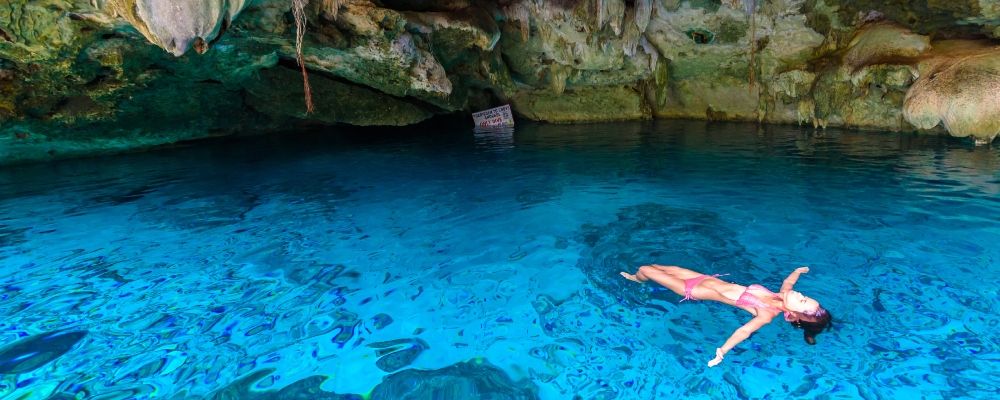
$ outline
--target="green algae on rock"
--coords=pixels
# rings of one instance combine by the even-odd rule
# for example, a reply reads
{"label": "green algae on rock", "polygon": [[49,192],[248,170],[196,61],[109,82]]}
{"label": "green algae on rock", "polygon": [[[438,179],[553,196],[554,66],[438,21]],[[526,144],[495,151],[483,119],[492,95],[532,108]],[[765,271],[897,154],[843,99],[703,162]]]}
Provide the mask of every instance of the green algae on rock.
{"label": "green algae on rock", "polygon": [[574,89],[558,94],[543,90],[536,92],[520,92],[512,98],[513,105],[526,116],[532,119],[557,123],[614,121],[644,119],[650,118],[651,114],[644,102],[642,94],[630,87],[618,86],[605,86]]}

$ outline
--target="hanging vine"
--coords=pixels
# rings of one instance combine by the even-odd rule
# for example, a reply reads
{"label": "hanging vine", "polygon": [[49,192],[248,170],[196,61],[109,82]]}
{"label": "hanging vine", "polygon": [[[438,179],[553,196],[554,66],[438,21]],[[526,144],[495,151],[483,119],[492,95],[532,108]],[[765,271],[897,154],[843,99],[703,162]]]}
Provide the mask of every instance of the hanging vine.
{"label": "hanging vine", "polygon": [[306,107],[306,114],[310,114],[314,112],[314,107],[312,99],[311,87],[309,82],[308,75],[304,60],[302,49],[306,26],[307,22],[305,14],[305,8],[308,4],[309,0],[292,0],[292,11],[296,26],[296,39],[295,43],[296,51],[296,59],[301,69],[303,79],[304,91],[304,95]]}

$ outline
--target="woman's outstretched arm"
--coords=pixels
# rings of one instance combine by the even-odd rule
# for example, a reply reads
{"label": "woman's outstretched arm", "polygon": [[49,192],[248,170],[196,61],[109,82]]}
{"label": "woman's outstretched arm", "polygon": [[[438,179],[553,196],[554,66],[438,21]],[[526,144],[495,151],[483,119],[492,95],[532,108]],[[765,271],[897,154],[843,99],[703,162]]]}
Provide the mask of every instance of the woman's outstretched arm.
{"label": "woman's outstretched arm", "polygon": [[793,286],[795,285],[801,274],[808,273],[810,269],[807,267],[800,267],[795,270],[784,280],[779,292],[780,293],[786,292],[792,290]]}
{"label": "woman's outstretched arm", "polygon": [[723,360],[725,354],[763,326],[769,323],[773,319],[772,315],[762,313],[736,330],[724,344],[721,348],[716,348],[716,357],[707,363],[709,367],[713,367],[718,364]]}

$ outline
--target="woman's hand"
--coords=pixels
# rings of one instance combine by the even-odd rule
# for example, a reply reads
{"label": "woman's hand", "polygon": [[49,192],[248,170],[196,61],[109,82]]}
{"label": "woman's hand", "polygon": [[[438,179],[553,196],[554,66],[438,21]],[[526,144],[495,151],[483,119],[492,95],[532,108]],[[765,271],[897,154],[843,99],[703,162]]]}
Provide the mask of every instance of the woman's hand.
{"label": "woman's hand", "polygon": [[713,367],[717,365],[722,362],[724,358],[723,355],[721,348],[717,348],[716,351],[716,357],[708,362],[708,367]]}
{"label": "woman's hand", "polygon": [[808,273],[810,271],[809,267],[800,267],[795,270],[795,272],[802,274]]}

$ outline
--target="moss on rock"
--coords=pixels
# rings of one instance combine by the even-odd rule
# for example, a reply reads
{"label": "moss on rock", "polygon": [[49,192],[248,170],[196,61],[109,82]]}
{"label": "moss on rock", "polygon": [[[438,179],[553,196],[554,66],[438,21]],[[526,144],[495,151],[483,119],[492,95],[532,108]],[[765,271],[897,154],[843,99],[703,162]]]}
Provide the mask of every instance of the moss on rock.
{"label": "moss on rock", "polygon": [[611,87],[587,87],[575,89],[568,89],[563,93],[558,95],[545,90],[531,92],[521,91],[511,99],[516,111],[522,115],[531,119],[557,123],[610,121],[645,119],[650,118],[651,114],[646,105],[641,94],[632,87],[613,86]]}
{"label": "moss on rock", "polygon": [[[344,123],[361,126],[380,125],[405,125],[417,123],[430,117],[434,114],[421,106],[366,87],[337,80],[322,74],[312,74],[310,81],[316,103],[316,112],[307,116],[302,105],[303,93],[298,70],[291,68],[277,67],[260,71],[257,78],[246,82],[248,105],[261,113],[278,117],[289,117],[312,120],[327,123]],[[286,90],[273,90],[277,86]]]}

